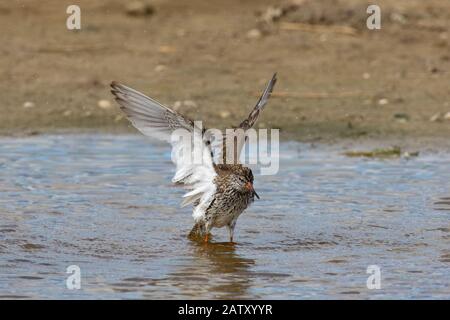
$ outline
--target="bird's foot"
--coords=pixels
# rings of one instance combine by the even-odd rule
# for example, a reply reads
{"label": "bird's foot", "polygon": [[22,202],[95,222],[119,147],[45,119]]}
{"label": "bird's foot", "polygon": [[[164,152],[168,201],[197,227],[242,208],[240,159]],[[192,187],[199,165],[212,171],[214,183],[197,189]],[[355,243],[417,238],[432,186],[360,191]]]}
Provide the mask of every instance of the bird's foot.
{"label": "bird's foot", "polygon": [[189,234],[188,237],[191,241],[202,243],[207,243],[211,241],[212,237],[213,236],[209,233],[207,234]]}

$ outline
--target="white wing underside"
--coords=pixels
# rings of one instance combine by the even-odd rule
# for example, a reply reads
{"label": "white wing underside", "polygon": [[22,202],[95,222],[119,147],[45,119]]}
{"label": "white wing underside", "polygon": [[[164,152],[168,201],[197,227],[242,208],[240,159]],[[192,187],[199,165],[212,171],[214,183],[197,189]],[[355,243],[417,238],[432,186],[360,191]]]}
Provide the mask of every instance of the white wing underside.
{"label": "white wing underside", "polygon": [[[172,158],[176,166],[176,172],[172,180],[175,183],[182,184],[190,190],[184,196],[182,205],[195,204],[193,215],[196,222],[202,221],[206,211],[214,197],[216,190],[214,180],[217,174],[214,168],[214,163],[220,163],[219,159],[230,164],[226,159],[234,159],[234,163],[239,161],[240,154],[246,141],[245,134],[240,134],[234,139],[225,139],[217,142],[212,135],[204,134],[200,128],[195,127],[194,123],[180,114],[164,106],[155,100],[131,88],[113,81],[111,85],[113,94],[132,125],[145,135],[151,137],[166,141],[172,144]],[[274,74],[262,94],[253,110],[237,129],[241,129],[244,133],[254,125],[270,96],[276,81],[276,74]],[[181,128],[190,134],[190,139],[174,139],[173,132]],[[230,144],[234,140],[235,144]]]}
{"label": "white wing underside", "polygon": [[[121,84],[115,82],[111,83],[112,91],[125,114],[132,124],[135,127],[146,136],[153,137],[172,143],[172,158],[176,166],[176,172],[172,180],[175,183],[182,184],[191,191],[185,193],[182,207],[192,203],[197,204],[194,209],[193,216],[196,222],[203,219],[206,211],[211,202],[216,191],[214,180],[217,174],[214,168],[210,147],[206,146],[202,136],[202,131],[194,128],[194,123],[177,113],[164,106],[155,100],[148,97],[139,92]],[[184,129],[190,133],[192,138],[188,143],[186,139],[173,139],[172,134],[176,129]],[[203,161],[192,161],[195,159],[200,159]]]}

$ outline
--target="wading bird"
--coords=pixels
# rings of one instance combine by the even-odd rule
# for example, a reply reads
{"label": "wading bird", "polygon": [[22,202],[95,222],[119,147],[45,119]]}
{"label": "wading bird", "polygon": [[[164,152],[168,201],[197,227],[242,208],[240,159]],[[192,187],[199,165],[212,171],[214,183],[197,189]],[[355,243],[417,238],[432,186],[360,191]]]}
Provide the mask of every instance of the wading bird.
{"label": "wading bird", "polygon": [[[230,242],[233,242],[234,229],[238,218],[243,211],[253,202],[255,197],[260,198],[253,187],[253,175],[250,169],[238,163],[239,156],[246,140],[246,136],[241,134],[232,139],[224,138],[220,147],[215,146],[210,135],[206,134],[207,130],[198,128],[193,121],[173,110],[164,106],[155,100],[135,90],[114,81],[111,85],[111,92],[132,125],[145,135],[172,143],[174,150],[178,151],[184,147],[180,141],[173,141],[172,133],[176,130],[181,129],[186,130],[202,143],[200,150],[201,163],[194,163],[180,152],[175,152],[174,161],[176,165],[176,173],[172,180],[174,183],[186,186],[190,191],[184,195],[183,205],[193,204],[193,215],[195,222],[189,236],[195,238],[199,237],[208,242],[210,230],[214,227],[219,228],[226,226],[228,229]],[[276,74],[274,74],[250,114],[237,128],[244,133],[254,125],[270,96],[276,82]],[[222,162],[215,160],[222,157]],[[232,162],[226,161],[231,158]]]}

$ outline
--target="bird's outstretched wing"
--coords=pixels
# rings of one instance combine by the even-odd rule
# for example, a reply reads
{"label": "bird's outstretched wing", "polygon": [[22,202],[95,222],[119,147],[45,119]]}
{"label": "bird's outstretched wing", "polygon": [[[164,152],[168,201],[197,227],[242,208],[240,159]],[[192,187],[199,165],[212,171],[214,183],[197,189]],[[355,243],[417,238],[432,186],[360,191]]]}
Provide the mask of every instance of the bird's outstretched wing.
{"label": "bird's outstretched wing", "polygon": [[[194,210],[193,217],[197,220],[203,217],[206,210],[210,204],[216,191],[216,187],[213,181],[217,174],[214,168],[211,149],[202,136],[202,130],[195,127],[194,122],[174,111],[164,106],[155,100],[131,88],[116,82],[111,82],[111,91],[120,107],[134,127],[147,136],[152,137],[172,143],[172,151],[173,159],[176,165],[176,172],[172,180],[175,183],[183,184],[191,190],[184,195],[183,206],[192,203],[198,203]],[[172,133],[178,129],[183,129],[188,131],[192,136],[189,142],[184,141],[181,139],[173,139]],[[196,146],[190,143],[202,144]],[[191,152],[183,152],[187,150]]]}
{"label": "bird's outstretched wing", "polygon": [[269,99],[277,80],[277,74],[275,73],[272,77],[271,79],[266,86],[266,87],[258,101],[257,101],[256,105],[249,115],[239,126],[241,128],[245,130],[247,130],[253,126],[256,122],[261,112],[267,103]]}
{"label": "bird's outstretched wing", "polygon": [[[262,110],[263,110],[269,99],[277,80],[277,74],[275,73],[267,84],[262,94],[258,100],[255,106],[249,115],[245,120],[241,122],[239,126],[235,132],[237,134],[231,140],[230,137],[225,136],[224,147],[223,156],[224,154],[223,161],[229,163],[230,159],[234,159],[234,162],[238,162],[242,149],[246,141],[246,137],[245,132],[253,126],[256,122]],[[241,129],[239,133],[239,129]]]}

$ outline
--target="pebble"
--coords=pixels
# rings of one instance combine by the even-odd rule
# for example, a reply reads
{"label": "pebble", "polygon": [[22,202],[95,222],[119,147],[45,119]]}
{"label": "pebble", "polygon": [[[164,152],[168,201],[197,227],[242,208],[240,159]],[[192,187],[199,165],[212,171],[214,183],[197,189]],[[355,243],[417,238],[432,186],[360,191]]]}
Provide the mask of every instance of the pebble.
{"label": "pebble", "polygon": [[389,100],[385,98],[381,98],[383,99],[379,99],[378,102],[379,105],[387,105],[389,102]]}
{"label": "pebble", "polygon": [[173,107],[172,105],[173,110],[177,111],[182,105],[182,102],[180,101],[176,101],[173,105]]}
{"label": "pebble", "polygon": [[262,32],[258,29],[252,29],[247,32],[247,38],[252,39],[258,39],[262,37]]}
{"label": "pebble", "polygon": [[437,113],[430,117],[429,121],[434,122],[440,121],[442,116],[440,112]]}
{"label": "pebble", "polygon": [[197,106],[197,105],[194,101],[190,100],[186,100],[182,101],[177,101],[172,105],[173,110],[177,111],[183,106],[187,107],[196,108]]}
{"label": "pebble", "polygon": [[176,52],[176,48],[172,46],[167,45],[163,45],[158,48],[158,50],[160,53],[164,53],[167,54]]}
{"label": "pebble", "polygon": [[30,101],[26,101],[23,105],[24,108],[31,108],[35,107],[35,103],[34,103]]}
{"label": "pebble", "polygon": [[419,152],[417,151],[413,152],[404,152],[402,155],[402,157],[406,158],[417,157],[419,154]]}
{"label": "pebble", "polygon": [[363,73],[362,77],[364,78],[362,79],[368,80],[366,79],[370,79],[371,76],[370,73],[364,72],[366,73]]}
{"label": "pebble", "polygon": [[393,115],[395,116],[394,117],[397,122],[402,123],[406,123],[410,118],[408,114],[404,113],[397,113]]}
{"label": "pebble", "polygon": [[279,7],[275,7],[271,6],[272,7],[268,7],[262,14],[260,19],[265,22],[269,24],[272,23],[278,19],[283,15],[283,9]]}
{"label": "pebble", "polygon": [[156,71],[154,72],[161,72],[167,69],[168,68],[164,65],[157,65],[154,70]]}
{"label": "pebble", "polygon": [[98,107],[102,109],[109,109],[113,106],[112,105],[110,101],[105,99],[102,99],[97,102]]}
{"label": "pebble", "polygon": [[190,100],[185,100],[184,103],[184,105],[190,107],[195,107],[193,108],[197,107],[197,105],[194,101]]}
{"label": "pebble", "polygon": [[446,120],[450,120],[450,112],[448,112],[444,115],[444,119]]}
{"label": "pebble", "polygon": [[145,1],[132,1],[126,5],[126,13],[131,16],[149,16],[153,14],[155,10],[153,6],[149,3]]}
{"label": "pebble", "polygon": [[406,24],[407,22],[407,21],[406,17],[402,14],[398,12],[393,12],[390,16],[390,20],[401,24]]}
{"label": "pebble", "polygon": [[229,117],[231,114],[229,111],[226,111],[224,110],[219,113],[220,117],[224,119]]}
{"label": "pebble", "polygon": [[66,110],[65,112],[64,110],[63,116],[67,116],[66,117],[71,115],[72,113],[72,111],[70,110]]}

